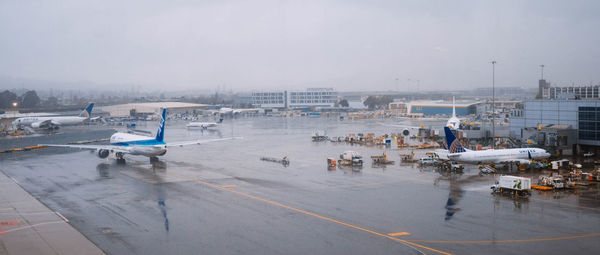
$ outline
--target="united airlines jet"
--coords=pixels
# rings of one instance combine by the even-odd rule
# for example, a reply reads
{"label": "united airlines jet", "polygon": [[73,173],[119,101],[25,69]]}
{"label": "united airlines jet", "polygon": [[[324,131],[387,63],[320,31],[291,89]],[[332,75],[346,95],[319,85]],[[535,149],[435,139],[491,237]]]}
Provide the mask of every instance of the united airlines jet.
{"label": "united airlines jet", "polygon": [[86,149],[96,151],[96,155],[101,158],[107,158],[109,155],[114,153],[118,163],[125,163],[124,154],[145,156],[150,158],[150,162],[153,163],[158,161],[158,156],[162,156],[166,154],[168,147],[181,146],[187,145],[200,144],[217,141],[236,139],[236,137],[205,140],[197,140],[168,143],[164,142],[164,136],[166,117],[166,109],[163,109],[160,116],[159,125],[156,135],[154,138],[147,136],[125,133],[117,132],[110,137],[110,145],[71,145],[49,144],[41,144],[50,147],[60,147]]}
{"label": "united airlines jet", "polygon": [[12,124],[13,126],[21,128],[22,127],[30,127],[36,129],[57,129],[61,126],[73,125],[77,125],[83,123],[83,121],[90,118],[94,103],[89,103],[86,107],[78,116],[60,116],[38,117],[25,117],[16,119]]}
{"label": "united airlines jet", "polygon": [[482,163],[509,164],[513,163],[520,164],[529,164],[532,160],[548,158],[550,155],[546,150],[538,148],[524,148],[502,149],[494,149],[475,151],[465,149],[459,141],[451,131],[449,127],[444,127],[448,149],[448,158],[451,160],[468,163]]}

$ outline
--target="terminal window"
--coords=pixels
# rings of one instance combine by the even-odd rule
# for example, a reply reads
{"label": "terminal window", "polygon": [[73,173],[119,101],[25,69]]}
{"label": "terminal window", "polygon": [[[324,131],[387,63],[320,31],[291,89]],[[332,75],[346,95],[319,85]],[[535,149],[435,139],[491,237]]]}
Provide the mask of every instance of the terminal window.
{"label": "terminal window", "polygon": [[579,139],[586,140],[595,140],[600,141],[600,107],[579,107]]}

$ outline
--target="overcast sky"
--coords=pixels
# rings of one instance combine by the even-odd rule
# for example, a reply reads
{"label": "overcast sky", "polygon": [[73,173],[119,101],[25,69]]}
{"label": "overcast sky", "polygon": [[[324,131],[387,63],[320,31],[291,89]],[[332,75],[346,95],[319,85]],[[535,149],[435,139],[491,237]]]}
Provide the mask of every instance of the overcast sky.
{"label": "overcast sky", "polygon": [[598,83],[600,79],[600,1],[446,1],[399,1],[324,1],[199,1],[106,1],[12,1],[2,0],[0,6],[0,76],[52,81],[86,81],[101,84],[135,84],[148,89],[212,89],[218,87],[237,90],[320,87],[333,87],[339,90],[371,90],[406,89],[410,83],[410,91],[424,90],[447,89],[466,89],[491,85],[491,61],[496,59],[496,85],[501,86],[536,86],[540,75],[540,64],[545,64],[545,78],[556,83]]}

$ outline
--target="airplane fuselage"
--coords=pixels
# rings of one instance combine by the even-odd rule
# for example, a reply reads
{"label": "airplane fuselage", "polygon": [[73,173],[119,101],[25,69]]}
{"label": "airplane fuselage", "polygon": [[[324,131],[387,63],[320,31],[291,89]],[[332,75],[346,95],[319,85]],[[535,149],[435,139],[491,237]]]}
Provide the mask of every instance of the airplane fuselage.
{"label": "airplane fuselage", "polygon": [[87,119],[86,117],[70,116],[57,116],[53,117],[27,117],[19,118],[13,121],[13,125],[24,126],[28,126],[36,128],[35,124],[44,122],[49,120],[55,125],[65,126],[70,125],[77,125],[83,123],[83,121]]}
{"label": "airplane fuselage", "polygon": [[165,155],[167,151],[166,144],[165,142],[160,142],[155,139],[151,137],[132,134],[126,133],[121,133],[119,132],[114,134],[110,137],[110,141],[111,145],[120,146],[127,150],[129,154],[134,155],[141,155],[149,157],[153,157]]}
{"label": "airplane fuselage", "polygon": [[468,163],[484,163],[488,162],[497,163],[511,163],[509,162],[527,163],[531,160],[543,159],[550,157],[550,154],[543,149],[535,148],[515,148],[513,149],[493,149],[477,151],[469,151],[458,153],[451,153],[447,156],[452,160]]}
{"label": "airplane fuselage", "polygon": [[214,127],[218,126],[218,124],[214,122],[190,122],[190,123],[185,126],[188,127],[194,127],[205,128]]}
{"label": "airplane fuselage", "polygon": [[453,130],[457,130],[460,126],[460,121],[456,116],[452,116],[447,122],[446,126]]}

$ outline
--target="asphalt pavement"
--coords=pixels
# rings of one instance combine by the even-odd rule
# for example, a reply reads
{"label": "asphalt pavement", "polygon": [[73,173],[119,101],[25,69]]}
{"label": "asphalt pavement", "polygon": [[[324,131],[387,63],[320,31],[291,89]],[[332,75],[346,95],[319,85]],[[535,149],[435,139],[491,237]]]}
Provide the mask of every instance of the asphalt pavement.
{"label": "asphalt pavement", "polygon": [[[526,199],[492,195],[489,188],[497,177],[480,174],[474,166],[468,166],[462,174],[442,173],[412,164],[399,164],[399,154],[411,151],[375,146],[371,147],[325,142],[312,142],[310,136],[316,130],[325,130],[329,136],[342,136],[351,133],[389,133],[398,131],[370,120],[344,121],[306,117],[294,119],[280,118],[246,118],[227,120],[215,131],[193,130],[184,128],[185,122],[168,122],[165,137],[166,141],[242,136],[242,140],[230,140],[194,146],[170,148],[158,164],[150,164],[148,158],[137,156],[126,157],[127,165],[117,165],[113,158],[101,159],[87,151],[56,148],[0,155],[0,170],[20,183],[23,188],[53,211],[59,211],[74,227],[107,254],[420,254],[523,254],[594,253],[600,249],[600,199],[597,183],[575,191],[536,192]],[[326,157],[336,157],[345,150],[355,150],[365,156],[366,164],[360,169],[327,170]],[[369,155],[381,154],[384,149],[396,164],[383,168],[371,165]],[[291,160],[289,166],[258,160],[263,156],[279,158],[286,156]],[[504,173],[536,177],[540,172],[519,173],[515,171]],[[148,122],[148,131],[156,129]],[[417,155],[423,155],[425,151],[416,151]]]}

